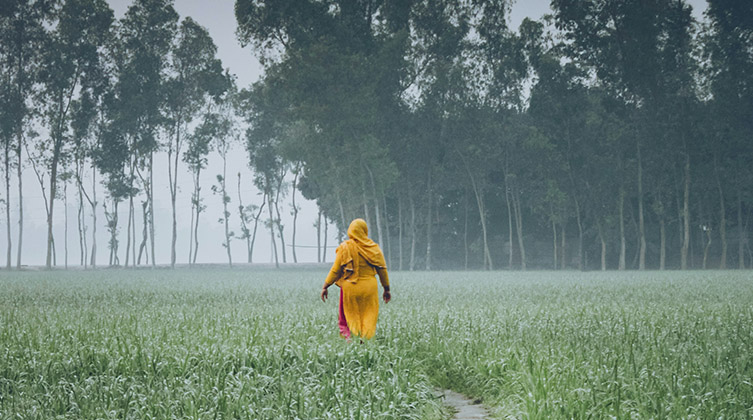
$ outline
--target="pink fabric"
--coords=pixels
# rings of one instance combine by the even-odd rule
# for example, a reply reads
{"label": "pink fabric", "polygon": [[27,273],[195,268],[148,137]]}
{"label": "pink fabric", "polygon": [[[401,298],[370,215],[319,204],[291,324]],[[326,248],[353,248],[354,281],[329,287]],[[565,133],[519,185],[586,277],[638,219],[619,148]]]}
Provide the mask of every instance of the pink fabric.
{"label": "pink fabric", "polygon": [[340,293],[339,307],[338,314],[338,324],[341,336],[349,340],[351,336],[350,331],[348,327],[344,312],[343,305],[343,292],[341,288]]}

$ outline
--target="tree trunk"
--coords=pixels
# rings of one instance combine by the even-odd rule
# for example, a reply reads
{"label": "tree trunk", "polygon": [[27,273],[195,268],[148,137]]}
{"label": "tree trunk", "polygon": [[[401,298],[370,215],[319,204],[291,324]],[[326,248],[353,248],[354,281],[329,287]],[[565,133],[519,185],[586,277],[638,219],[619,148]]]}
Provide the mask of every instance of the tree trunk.
{"label": "tree trunk", "polygon": [[118,249],[117,229],[118,221],[118,212],[119,202],[114,199],[112,200],[113,212],[108,212],[105,205],[105,215],[108,225],[108,229],[110,233],[110,251],[109,266],[119,266]]}
{"label": "tree trunk", "polygon": [[59,159],[62,140],[55,139],[54,142],[50,178],[50,185],[49,208],[47,219],[47,226],[48,230],[47,235],[47,245],[46,268],[51,270],[53,262],[54,245],[53,232],[53,225],[54,203],[57,190],[57,182]]}
{"label": "tree trunk", "polygon": [[391,252],[391,245],[388,214],[387,200],[385,195],[382,195],[382,206],[384,225],[384,230],[385,234],[384,238],[386,247],[386,261],[388,266],[392,267]]}
{"label": "tree trunk", "polygon": [[[28,156],[34,172],[40,186],[44,203],[44,207],[46,212],[48,227],[49,227],[51,211],[50,204],[48,200],[44,177],[39,171],[36,163],[30,152],[29,153],[28,145],[25,145],[26,152]],[[47,248],[47,262],[51,262],[51,247],[50,232],[48,229]],[[46,267],[49,269],[50,267]]]}
{"label": "tree trunk", "polygon": [[191,260],[191,266],[195,265],[198,253],[199,245],[198,232],[199,222],[201,210],[200,184],[200,168],[196,174],[196,195],[195,218],[195,222],[193,226],[193,230],[192,237],[194,242],[193,253]]}
{"label": "tree trunk", "polygon": [[20,270],[22,263],[22,253],[23,231],[23,217],[24,213],[23,204],[22,160],[22,153],[23,137],[20,129],[17,138],[16,152],[17,156],[17,165],[18,191],[19,195],[18,202],[19,214],[18,227],[19,225],[18,233],[17,254],[16,267]]}
{"label": "tree trunk", "polygon": [[127,242],[127,257],[129,252],[128,249],[130,249],[130,253],[132,256],[132,265],[135,266],[136,255],[136,251],[135,220],[135,208],[133,204],[133,194],[129,194],[129,210],[128,219],[129,217],[128,228],[129,232],[128,233],[129,240]]}
{"label": "tree trunk", "polygon": [[[631,260],[631,268],[634,269],[638,266],[639,257],[640,253],[640,235],[637,235],[635,239],[636,239],[636,243],[635,250],[633,256]],[[635,219],[634,215],[631,211],[630,216],[630,220],[633,226],[635,231],[639,231],[639,226]]]}
{"label": "tree trunk", "polygon": [[[50,181],[50,187],[49,206],[47,216],[47,226],[48,230],[47,235],[47,243],[46,266],[47,270],[52,268],[53,250],[53,225],[54,203],[56,191],[57,171],[58,161],[53,157]],[[55,149],[59,148],[56,141]]]}
{"label": "tree trunk", "polygon": [[87,268],[88,264],[87,257],[88,251],[85,244],[86,240],[86,234],[84,225],[83,202],[83,198],[80,192],[80,185],[79,188],[79,204],[77,210],[77,228],[79,236],[79,244],[80,254],[79,265],[82,267]]}
{"label": "tree trunk", "polygon": [[275,233],[274,229],[275,223],[274,217],[272,211],[272,202],[271,194],[266,194],[269,202],[268,204],[269,222],[271,242],[271,245],[273,249],[274,262],[276,267],[279,268],[279,259],[276,244],[275,237]]}
{"label": "tree trunk", "polygon": [[639,248],[639,270],[645,270],[646,242],[645,232],[643,195],[642,178],[642,159],[641,155],[640,142],[638,142],[637,145],[638,183],[638,200],[639,222],[639,239],[640,243]]}
{"label": "tree trunk", "polygon": [[6,215],[7,237],[7,260],[6,267],[9,271],[11,269],[12,251],[11,225],[10,208],[11,203],[10,198],[10,141],[5,145],[4,154],[6,197]]}
{"label": "tree trunk", "polygon": [[263,209],[267,202],[267,193],[265,192],[262,199],[262,203],[259,207],[258,211],[254,218],[255,219],[254,223],[254,227],[248,252],[248,263],[252,263],[253,250],[254,248],[258,225]]}
{"label": "tree trunk", "polygon": [[511,208],[510,192],[510,188],[508,182],[508,175],[506,172],[504,176],[505,186],[505,200],[507,208],[508,220],[508,246],[509,250],[508,255],[508,270],[511,270],[513,265],[513,221],[513,212]]}
{"label": "tree trunk", "polygon": [[702,264],[702,268],[706,270],[709,251],[712,242],[712,238],[711,234],[712,230],[707,226],[705,226],[704,230],[706,234],[707,238],[706,244],[705,244],[704,248]]}
{"label": "tree trunk", "polygon": [[243,232],[244,239],[246,240],[247,250],[247,263],[252,263],[251,247],[250,242],[251,244],[250,232],[248,228],[246,223],[247,219],[247,213],[245,208],[243,204],[241,189],[241,174],[239,171],[237,176],[238,180],[237,185],[238,201],[239,205],[238,208],[241,224],[241,228]]}
{"label": "tree trunk", "polygon": [[560,263],[561,265],[561,269],[564,270],[567,268],[567,247],[566,224],[564,221],[561,225],[561,247],[560,245],[561,253]]}
{"label": "tree trunk", "polygon": [[347,225],[344,208],[342,200],[338,189],[336,189],[336,197],[337,199],[340,212],[342,226],[348,227],[347,226]]}
{"label": "tree trunk", "polygon": [[131,252],[133,260],[132,266],[136,266],[136,224],[135,219],[136,215],[135,208],[132,202],[130,204],[131,208],[130,212],[131,222],[131,236],[133,239]]}
{"label": "tree trunk", "polygon": [[601,271],[606,271],[606,253],[607,247],[605,238],[602,226],[600,222],[597,223],[598,233],[601,245]]}
{"label": "tree trunk", "polygon": [[624,271],[626,267],[626,246],[625,237],[624,214],[624,199],[625,193],[623,188],[621,187],[619,191],[618,206],[619,204],[619,220],[620,242],[620,252],[619,257],[618,270]]}
{"label": "tree trunk", "polygon": [[464,194],[464,232],[463,236],[464,246],[464,268],[467,272],[468,268],[469,253],[468,238],[468,193],[466,188]]}
{"label": "tree trunk", "polygon": [[[224,232],[225,236],[225,242],[229,266],[232,268],[231,239],[229,228],[229,218],[230,214],[227,205],[230,199],[231,198],[227,195],[226,184],[226,153],[222,153],[223,165],[223,172],[221,184],[223,203]],[[194,236],[197,238],[196,249],[198,251],[198,228]],[[198,226],[198,219],[199,215],[197,212],[197,228]],[[194,257],[194,264],[196,259],[196,251]]]}
{"label": "tree trunk", "polygon": [[380,246],[385,246],[382,230],[381,220],[379,207],[379,195],[376,188],[374,179],[373,174],[368,165],[364,165],[366,168],[369,175],[372,192],[374,200],[375,210],[375,215],[377,227],[378,239]]}
{"label": "tree trunk", "polygon": [[292,252],[294,263],[297,263],[296,244],[297,219],[298,215],[298,208],[295,201],[297,181],[299,175],[300,167],[298,165],[294,173],[294,177],[292,187],[293,226],[292,235]]}
{"label": "tree trunk", "polygon": [[552,223],[553,241],[553,270],[557,270],[558,264],[558,258],[557,237],[557,233],[556,224],[553,217],[552,216],[551,225]]}
{"label": "tree trunk", "polygon": [[320,263],[322,262],[322,258],[321,235],[322,212],[322,211],[320,207],[318,210],[318,217],[316,225],[317,235],[317,262]]}
{"label": "tree trunk", "polygon": [[[147,177],[144,177],[141,172],[138,165],[135,165],[135,170],[142,184],[146,198],[141,202],[142,212],[142,239],[138,247],[138,257],[136,260],[136,235],[135,210],[134,212],[133,229],[134,247],[133,251],[134,259],[134,265],[141,265],[142,257],[145,257],[146,264],[149,264],[149,257],[147,251],[148,247],[147,246],[149,239],[149,234],[151,226],[150,212],[152,196],[151,189],[152,191],[151,183],[152,179],[151,172],[148,172]],[[152,261],[152,268],[154,268],[154,261]],[[147,170],[149,165],[147,161]]]}
{"label": "tree trunk", "polygon": [[365,193],[365,186],[362,185],[362,196],[363,200],[364,218],[367,224],[367,226],[373,226],[371,222],[369,208],[368,203],[368,199]]}
{"label": "tree trunk", "polygon": [[283,226],[281,222],[281,217],[279,209],[279,203],[283,180],[285,175],[284,171],[279,178],[279,182],[278,182],[275,200],[275,212],[277,216],[276,223],[278,229],[281,245],[282,257],[283,263],[287,263],[286,257],[286,253]]}
{"label": "tree trunk", "polygon": [[431,167],[428,172],[427,193],[427,209],[428,207],[427,216],[427,226],[426,230],[427,240],[426,252],[425,267],[427,271],[431,270],[431,250],[432,228],[432,198]]}
{"label": "tree trunk", "polygon": [[145,256],[147,261],[146,262],[148,265],[148,254],[145,254],[146,249],[148,240],[148,229],[149,225],[148,206],[148,197],[147,200],[141,202],[142,208],[142,240],[139,246],[137,265],[141,265],[142,256]]}
{"label": "tree trunk", "polygon": [[688,253],[690,242],[689,204],[690,182],[690,157],[689,153],[686,153],[686,158],[684,168],[684,181],[683,204],[683,242],[681,250],[681,269],[685,271],[688,267],[687,261],[688,259]]}
{"label": "tree trunk", "polygon": [[737,201],[737,216],[738,238],[738,267],[740,270],[744,270],[746,266],[745,261],[744,247],[745,239],[745,234],[743,226],[742,211],[742,191],[738,186]]}
{"label": "tree trunk", "polygon": [[521,263],[520,267],[523,272],[527,269],[526,254],[523,236],[523,230],[522,213],[520,201],[519,192],[516,190],[512,192],[514,216],[515,215],[516,232],[518,237],[518,241],[519,249],[521,256]]}
{"label": "tree trunk", "polygon": [[409,197],[411,212],[411,244],[409,266],[409,271],[414,271],[415,267],[415,260],[416,238],[416,221],[415,202],[411,193]]}
{"label": "tree trunk", "polygon": [[326,216],[324,218],[324,238],[323,249],[322,262],[326,262],[327,249],[328,235],[328,222]]}
{"label": "tree trunk", "polygon": [[[133,220],[134,207],[133,204],[133,190],[134,170],[134,166],[133,157],[130,158],[129,183],[129,191],[128,195],[129,199],[128,206],[127,239],[126,245],[125,266],[126,268],[129,267],[131,243],[132,239],[131,231]],[[133,258],[135,264],[135,252]],[[135,242],[135,237],[133,237],[133,241]]]}
{"label": "tree trunk", "polygon": [[[726,218],[724,200],[723,195],[720,198],[720,239],[722,243],[722,249],[720,259],[720,269],[727,269],[727,254],[728,248],[726,232]],[[721,190],[720,193],[721,196]]]}
{"label": "tree trunk", "polygon": [[148,211],[149,219],[149,228],[150,244],[151,262],[152,268],[156,268],[155,245],[154,209],[154,191],[153,168],[153,152],[150,152],[148,166],[148,176],[149,180],[148,183],[149,187],[147,191],[149,207]]}
{"label": "tree trunk", "polygon": [[90,264],[92,268],[96,268],[96,257],[97,245],[96,241],[97,219],[96,209],[97,205],[96,192],[96,169],[94,164],[92,162],[92,198],[90,201],[89,199],[92,213],[92,243],[90,260]]}
{"label": "tree trunk", "polygon": [[720,269],[727,269],[727,253],[728,247],[726,233],[726,209],[724,195],[722,185],[719,174],[716,157],[714,160],[715,177],[717,182],[717,186],[719,194],[720,204],[720,224],[719,228],[720,232],[720,237],[722,249],[720,259]]}
{"label": "tree trunk", "polygon": [[660,220],[660,270],[665,270],[666,264],[666,230],[664,217],[662,216]]}
{"label": "tree trunk", "polygon": [[[200,194],[201,190],[200,183],[200,175],[201,169],[199,166],[196,171],[195,186],[195,222],[193,226],[193,231],[192,236],[194,241],[193,254],[190,262],[192,266],[195,265],[198,253],[199,246],[198,231],[200,215],[202,210],[201,205],[201,199]],[[225,199],[225,191],[224,168],[223,170],[223,179],[221,183],[222,188],[224,213],[225,214],[227,213]],[[227,218],[225,215],[225,223],[227,226]]]}
{"label": "tree trunk", "polygon": [[478,208],[480,217],[480,221],[482,229],[483,247],[483,265],[484,269],[493,270],[493,264],[488,244],[488,235],[486,215],[485,207],[483,199],[483,192],[479,191],[474,181],[473,183],[473,187],[476,198]]}
{"label": "tree trunk", "polygon": [[83,163],[80,159],[76,159],[76,184],[78,196],[77,221],[77,227],[79,236],[80,258],[79,265],[86,268],[88,264],[87,257],[88,250],[86,244],[86,232],[84,214],[84,202],[82,181],[83,173],[82,174]]}
{"label": "tree trunk", "polygon": [[171,268],[175,268],[176,258],[177,228],[176,204],[177,190],[177,179],[181,140],[180,137],[181,124],[181,119],[179,115],[175,126],[176,130],[175,146],[174,150],[168,150],[168,171],[171,197],[172,219],[171,253]]}
{"label": "tree trunk", "polygon": [[78,78],[80,75],[80,69],[76,68],[75,76],[68,92],[60,92],[61,101],[58,106],[56,126],[51,128],[51,136],[53,140],[53,149],[51,165],[50,182],[50,194],[48,220],[48,232],[47,251],[46,266],[50,270],[54,258],[56,263],[55,246],[54,242],[53,229],[54,202],[57,189],[58,168],[60,161],[62,150],[64,130],[63,125],[72,101],[73,95],[78,84]]}
{"label": "tree trunk", "polygon": [[68,217],[67,194],[67,187],[68,183],[67,180],[64,183],[64,192],[63,196],[64,200],[64,265],[65,269],[68,269]]}
{"label": "tree trunk", "polygon": [[400,193],[398,196],[398,241],[399,263],[399,271],[403,271],[403,227],[404,229],[403,222],[403,205],[402,196]]}
{"label": "tree trunk", "polygon": [[[175,268],[176,258],[177,229],[176,203],[177,187],[177,181],[172,181],[171,196],[172,220],[171,249],[171,268]],[[176,153],[175,164],[177,167],[177,158],[178,154]],[[177,171],[176,169],[174,177],[177,178]]]}
{"label": "tree trunk", "polygon": [[583,270],[583,228],[579,201],[575,198],[576,214],[576,219],[578,227],[578,270]]}
{"label": "tree trunk", "polygon": [[[493,270],[493,265],[490,250],[488,244],[488,236],[486,212],[483,197],[484,192],[482,188],[478,186],[468,164],[462,154],[460,154],[469,177],[476,200],[480,218],[480,223],[482,228],[483,250],[483,269]],[[467,267],[467,254],[466,256],[466,269]],[[466,216],[466,225],[467,223],[467,214]],[[467,251],[467,243],[466,245],[466,253]]]}
{"label": "tree trunk", "polygon": [[197,201],[196,200],[196,179],[195,174],[193,174],[194,190],[191,196],[191,216],[189,228],[189,246],[188,263],[190,267],[192,264],[193,251],[194,241],[194,228],[196,213],[195,209]]}

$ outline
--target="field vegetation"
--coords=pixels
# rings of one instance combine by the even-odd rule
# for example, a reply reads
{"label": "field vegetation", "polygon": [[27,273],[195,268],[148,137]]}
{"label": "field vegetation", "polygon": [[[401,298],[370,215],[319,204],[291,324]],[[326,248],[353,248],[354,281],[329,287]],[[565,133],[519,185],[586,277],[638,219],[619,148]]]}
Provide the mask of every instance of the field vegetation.
{"label": "field vegetation", "polygon": [[365,419],[376,418],[433,419],[448,418],[436,389],[449,388],[483,400],[496,418],[749,418],[753,416],[753,292],[749,272],[544,273],[480,272],[392,273],[393,303],[382,305],[376,338],[363,344],[343,342],[336,332],[336,298],[322,304],[317,295],[325,270],[197,270],[84,271],[0,273],[0,418],[49,419],[158,419],[167,418],[204,419]]}

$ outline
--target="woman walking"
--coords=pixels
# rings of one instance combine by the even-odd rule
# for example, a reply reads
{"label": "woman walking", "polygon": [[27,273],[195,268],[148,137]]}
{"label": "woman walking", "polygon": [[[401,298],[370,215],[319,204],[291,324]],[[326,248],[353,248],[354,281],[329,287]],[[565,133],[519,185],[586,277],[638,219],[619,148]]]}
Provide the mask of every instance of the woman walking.
{"label": "woman walking", "polygon": [[374,336],[379,311],[378,292],[378,287],[375,275],[379,275],[380,281],[384,289],[383,299],[386,304],[391,300],[389,281],[384,256],[378,245],[368,237],[368,228],[366,222],[360,218],[352,221],[348,229],[349,239],[341,243],[336,250],[336,256],[335,261],[326,279],[321,292],[321,301],[326,301],[328,294],[327,288],[334,284],[341,288],[339,308],[339,326],[341,335],[349,340],[352,335],[362,338],[368,339]]}

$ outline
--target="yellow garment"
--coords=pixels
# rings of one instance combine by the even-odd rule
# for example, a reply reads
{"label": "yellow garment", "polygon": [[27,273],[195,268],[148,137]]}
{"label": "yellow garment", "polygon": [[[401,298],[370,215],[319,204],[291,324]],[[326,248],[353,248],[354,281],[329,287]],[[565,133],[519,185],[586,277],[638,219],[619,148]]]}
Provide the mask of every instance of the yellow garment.
{"label": "yellow garment", "polygon": [[361,219],[356,219],[351,224],[348,230],[349,239],[340,244],[337,249],[335,261],[326,280],[327,285],[336,284],[342,289],[343,297],[343,309],[350,333],[367,339],[374,336],[379,310],[378,287],[375,276],[378,273],[382,287],[389,287],[389,281],[384,257],[378,245],[368,238],[368,231],[366,223]]}

